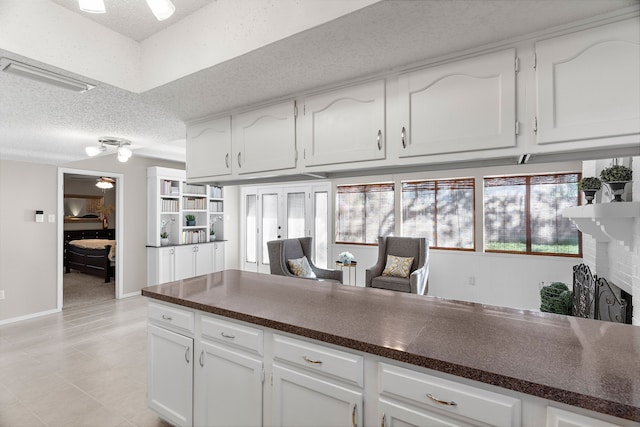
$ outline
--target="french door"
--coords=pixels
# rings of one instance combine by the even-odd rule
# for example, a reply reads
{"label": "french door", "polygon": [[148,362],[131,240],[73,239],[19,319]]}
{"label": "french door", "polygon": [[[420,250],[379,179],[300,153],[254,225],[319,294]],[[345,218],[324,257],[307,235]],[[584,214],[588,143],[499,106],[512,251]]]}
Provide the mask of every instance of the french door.
{"label": "french door", "polygon": [[243,214],[242,235],[243,269],[265,273],[270,273],[269,258],[267,247],[267,242],[271,240],[309,236],[313,237],[314,247],[314,261],[318,266],[327,267],[330,201],[329,196],[330,187],[328,183],[323,184],[255,187],[242,187],[242,210]]}

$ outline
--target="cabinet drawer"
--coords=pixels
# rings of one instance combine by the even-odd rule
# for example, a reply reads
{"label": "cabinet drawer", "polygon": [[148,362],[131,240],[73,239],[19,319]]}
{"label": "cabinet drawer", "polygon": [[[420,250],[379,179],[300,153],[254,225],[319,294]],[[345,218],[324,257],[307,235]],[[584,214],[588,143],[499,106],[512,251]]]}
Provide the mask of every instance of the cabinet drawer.
{"label": "cabinet drawer", "polygon": [[364,368],[363,357],[331,348],[281,336],[275,334],[274,339],[274,357],[300,366],[303,366],[313,371],[325,373],[342,379],[349,382],[354,383],[362,387],[363,385]]}
{"label": "cabinet drawer", "polygon": [[149,303],[148,310],[148,318],[155,323],[170,329],[175,329],[188,332],[193,333],[194,329],[194,313],[190,311],[177,308],[161,304]]}
{"label": "cabinet drawer", "polygon": [[418,404],[423,407],[429,407],[438,408],[446,413],[454,414],[478,421],[497,426],[512,427],[521,425],[521,400],[478,388],[382,363],[379,366],[380,382],[380,393],[385,395],[398,397]]}
{"label": "cabinet drawer", "polygon": [[251,351],[261,355],[263,354],[263,333],[260,329],[244,326],[239,324],[208,316],[200,316],[201,332],[203,338],[234,345]]}

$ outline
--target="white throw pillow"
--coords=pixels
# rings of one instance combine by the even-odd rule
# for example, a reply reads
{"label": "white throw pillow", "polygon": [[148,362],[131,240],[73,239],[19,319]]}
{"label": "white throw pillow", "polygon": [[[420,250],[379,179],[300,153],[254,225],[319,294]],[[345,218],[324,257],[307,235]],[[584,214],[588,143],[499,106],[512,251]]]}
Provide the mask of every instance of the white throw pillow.
{"label": "white throw pillow", "polygon": [[317,278],[311,267],[305,255],[304,257],[296,259],[291,259],[287,261],[289,267],[292,273],[297,276],[305,278]]}

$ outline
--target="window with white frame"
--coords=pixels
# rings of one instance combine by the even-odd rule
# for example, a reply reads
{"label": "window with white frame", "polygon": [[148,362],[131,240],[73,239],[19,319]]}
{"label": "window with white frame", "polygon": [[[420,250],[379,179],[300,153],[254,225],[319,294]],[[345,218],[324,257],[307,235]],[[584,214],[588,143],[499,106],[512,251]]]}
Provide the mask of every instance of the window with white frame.
{"label": "window with white frame", "polygon": [[336,243],[377,244],[377,237],[394,235],[395,222],[394,211],[394,183],[378,183],[377,184],[345,185],[337,186],[336,229]]}
{"label": "window with white frame", "polygon": [[484,228],[485,252],[501,252],[550,255],[581,256],[581,235],[571,220],[562,216],[562,212],[565,208],[579,205],[578,183],[580,179],[580,173],[564,173],[560,174],[491,177],[484,179]]}
{"label": "window with white frame", "polygon": [[432,248],[470,250],[475,250],[475,178],[430,180],[403,182],[401,195],[402,217],[402,236],[413,237],[424,237],[428,239]]}

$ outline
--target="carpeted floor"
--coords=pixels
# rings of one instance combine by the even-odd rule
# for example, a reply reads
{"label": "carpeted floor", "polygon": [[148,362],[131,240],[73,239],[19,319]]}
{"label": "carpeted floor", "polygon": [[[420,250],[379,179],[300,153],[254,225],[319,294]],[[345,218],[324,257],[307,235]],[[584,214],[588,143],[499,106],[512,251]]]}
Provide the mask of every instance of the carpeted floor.
{"label": "carpeted floor", "polygon": [[63,277],[63,308],[65,309],[73,307],[77,307],[91,305],[101,302],[107,301],[115,298],[115,279],[112,278],[111,283],[105,283],[103,278],[82,273],[73,270],[69,273],[65,273]]}

